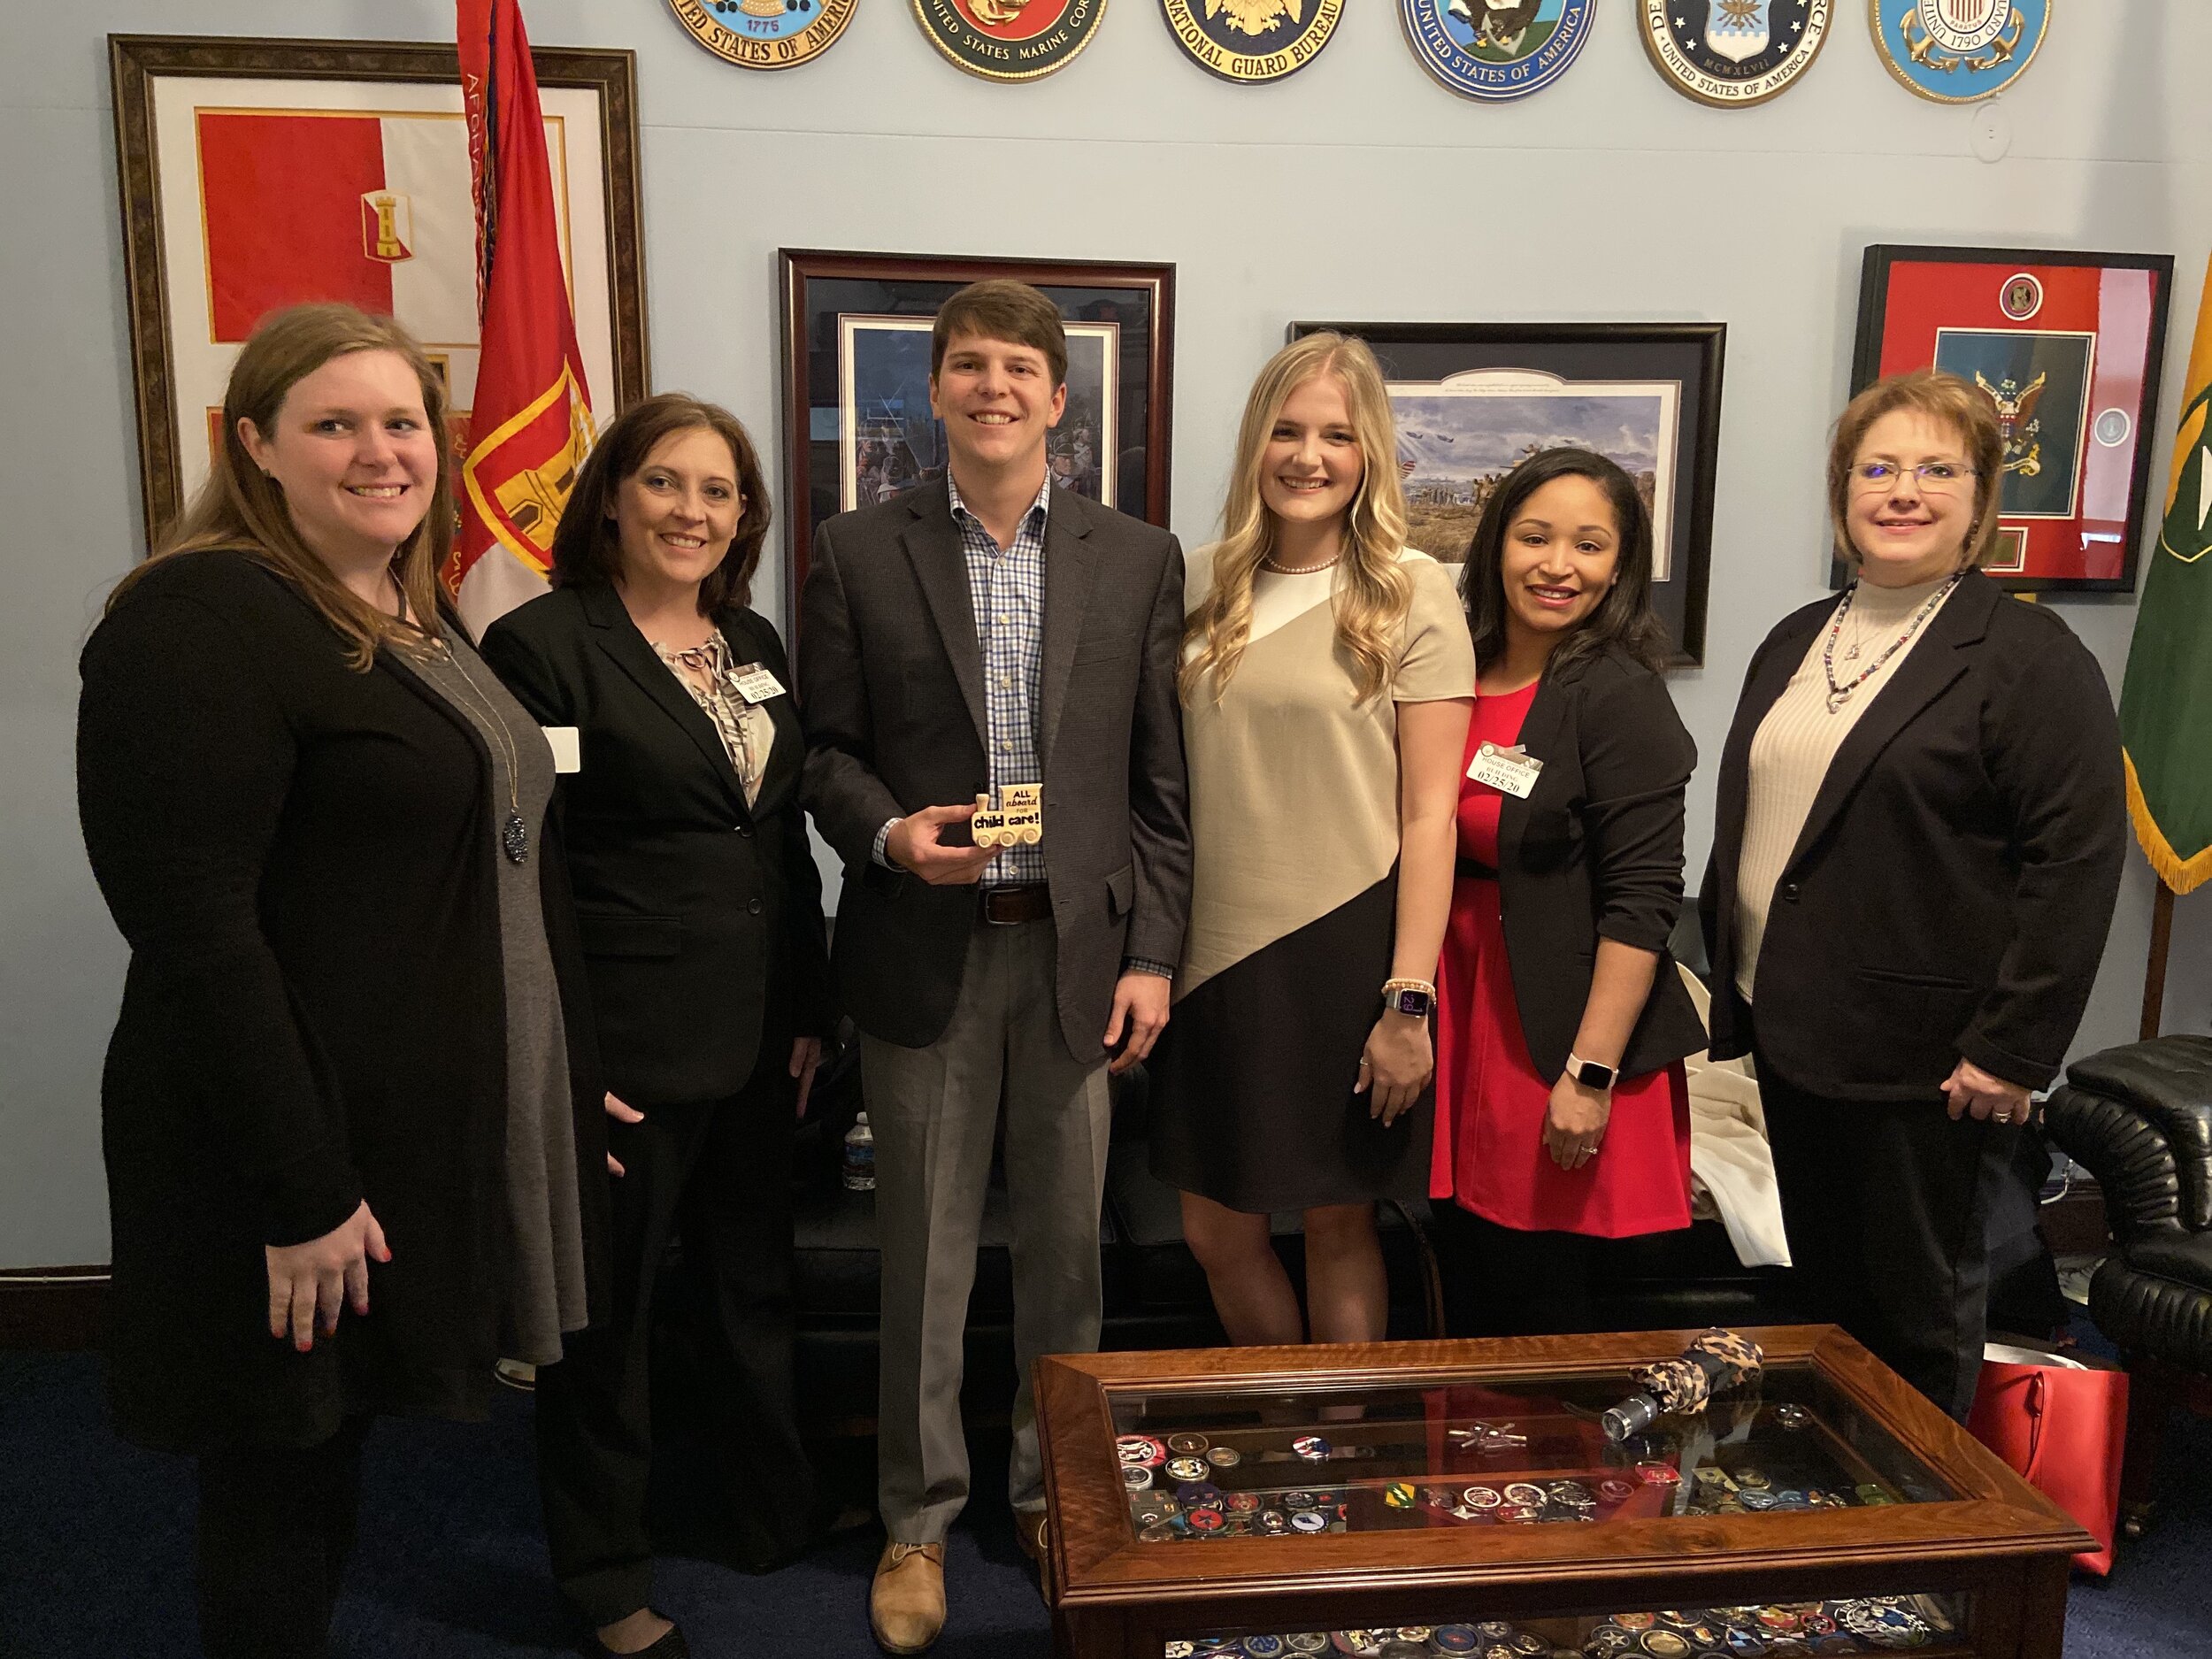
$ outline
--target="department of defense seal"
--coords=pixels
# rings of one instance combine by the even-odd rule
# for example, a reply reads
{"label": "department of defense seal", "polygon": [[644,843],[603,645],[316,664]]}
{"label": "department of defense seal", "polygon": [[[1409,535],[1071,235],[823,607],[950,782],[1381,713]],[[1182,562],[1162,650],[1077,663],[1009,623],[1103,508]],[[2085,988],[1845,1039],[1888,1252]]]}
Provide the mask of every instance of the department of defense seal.
{"label": "department of defense seal", "polygon": [[1832,0],[1637,0],[1640,34],[1651,61],[1672,87],[1695,101],[1720,107],[1741,107],[1762,103],[1782,93],[1809,68],[1825,41],[1832,18]]}
{"label": "department of defense seal", "polygon": [[1343,9],[1343,0],[1161,0],[1163,14],[1179,46],[1198,65],[1223,79],[1241,84],[1279,81],[1310,65],[1333,36]]}
{"label": "department of defense seal", "polygon": [[1968,103],[1991,97],[2008,88],[2027,67],[2041,44],[2048,27],[2052,0],[1869,0],[1869,20],[1881,59],[1893,77],[1920,96],[1943,103]]}
{"label": "department of defense seal", "polygon": [[858,0],[670,0],[671,8],[684,28],[706,49],[733,64],[753,69],[783,69],[807,63],[825,51],[841,36],[857,8]]}
{"label": "department of defense seal", "polygon": [[1038,79],[1065,66],[1090,42],[1106,10],[1107,0],[911,0],[918,23],[932,43],[956,65],[980,77],[1001,81]]}
{"label": "department of defense seal", "polygon": [[1495,102],[1522,97],[1550,85],[1572,65],[1590,35],[1596,0],[1399,0],[1402,26],[1414,54],[1432,74],[1449,89],[1469,97]]}

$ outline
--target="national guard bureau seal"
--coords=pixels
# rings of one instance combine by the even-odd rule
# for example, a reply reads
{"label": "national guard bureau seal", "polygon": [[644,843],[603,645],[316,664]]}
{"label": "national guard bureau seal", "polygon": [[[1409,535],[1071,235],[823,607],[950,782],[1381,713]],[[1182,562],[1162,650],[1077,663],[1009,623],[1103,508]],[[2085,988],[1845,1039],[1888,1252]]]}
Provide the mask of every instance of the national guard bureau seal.
{"label": "national guard bureau seal", "polygon": [[1719,107],[1740,107],[1763,103],[1787,89],[1809,68],[1824,43],[1832,19],[1832,0],[1637,0],[1640,30],[1654,65],[1675,89],[1695,101]]}
{"label": "national guard bureau seal", "polygon": [[1596,0],[1399,0],[1402,24],[1410,48],[1424,67],[1447,88],[1465,96],[1488,102],[1520,98],[1550,85],[1572,65],[1590,35]]}
{"label": "national guard bureau seal", "polygon": [[1245,84],[1279,81],[1307,66],[1332,39],[1342,12],[1344,0],[1161,0],[1163,15],[1177,43],[1193,61],[1222,79]]}
{"label": "national guard bureau seal", "polygon": [[669,0],[680,24],[701,44],[718,57],[741,67],[769,70],[798,66],[822,54],[841,36],[856,12],[858,0]]}
{"label": "national guard bureau seal", "polygon": [[1105,12],[1107,0],[911,0],[917,21],[930,42],[956,65],[979,77],[1000,81],[1039,79],[1066,66],[1091,41]]}
{"label": "national guard bureau seal", "polygon": [[1991,97],[2008,88],[2027,67],[2041,44],[2048,27],[2052,0],[1869,0],[1869,19],[1880,58],[1892,76],[1919,96],[1943,103],[1964,104]]}

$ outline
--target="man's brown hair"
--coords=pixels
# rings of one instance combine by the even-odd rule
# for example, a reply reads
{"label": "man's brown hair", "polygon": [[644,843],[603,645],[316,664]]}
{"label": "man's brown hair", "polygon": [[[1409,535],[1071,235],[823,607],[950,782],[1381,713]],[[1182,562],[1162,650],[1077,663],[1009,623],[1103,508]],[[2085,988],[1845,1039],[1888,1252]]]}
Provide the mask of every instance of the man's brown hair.
{"label": "man's brown hair", "polygon": [[938,311],[933,332],[931,375],[933,380],[940,373],[949,342],[957,335],[973,335],[1032,348],[1043,354],[1050,369],[1054,389],[1066,383],[1067,347],[1064,323],[1056,305],[1036,288],[1017,280],[994,278],[971,284],[950,296]]}
{"label": "man's brown hair", "polygon": [[1931,368],[1901,373],[1881,380],[1855,396],[1839,418],[1832,437],[1827,476],[1829,506],[1839,560],[1855,566],[1861,557],[1849,537],[1847,517],[1858,449],[1870,428],[1884,416],[1900,410],[1910,410],[1951,429],[1961,443],[1966,465],[1975,472],[1975,516],[1966,535],[1960,567],[1981,567],[1995,549],[2001,525],[1999,494],[2002,480],[2004,442],[1995,407],[1987,395],[1955,374]]}

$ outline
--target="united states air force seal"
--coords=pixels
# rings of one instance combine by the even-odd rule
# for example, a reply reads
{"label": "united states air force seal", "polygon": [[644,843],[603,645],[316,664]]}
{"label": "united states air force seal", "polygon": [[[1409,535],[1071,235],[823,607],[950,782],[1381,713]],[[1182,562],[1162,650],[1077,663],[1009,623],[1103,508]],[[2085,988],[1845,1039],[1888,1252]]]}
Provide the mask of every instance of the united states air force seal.
{"label": "united states air force seal", "polygon": [[1640,33],[1654,65],[1675,89],[1697,101],[1724,108],[1763,103],[1788,88],[1809,67],[1827,38],[1833,0],[1637,0]]}
{"label": "united states air force seal", "polygon": [[1495,102],[1522,97],[1550,85],[1571,65],[1589,36],[1596,0],[1399,0],[1402,23],[1409,45],[1425,67],[1448,88],[1469,97]]}
{"label": "united states air force seal", "polygon": [[1090,42],[1105,12],[1107,0],[912,0],[914,13],[925,35],[940,51],[960,68],[992,81],[1026,81],[1044,76],[1065,66]]}
{"label": "united states air force seal", "polygon": [[1221,78],[1243,84],[1279,80],[1308,65],[1333,36],[1345,0],[1161,0],[1164,16],[1178,44],[1196,63]]}
{"label": "united states air force seal", "polygon": [[2025,70],[2043,41],[2049,22],[2052,0],[1869,0],[1869,18],[1879,54],[1893,76],[1918,96],[1941,103],[1969,103],[1989,97],[2005,89]]}
{"label": "united states air force seal", "polygon": [[841,36],[856,11],[859,0],[669,0],[678,20],[703,47],[733,64],[753,69],[782,69],[807,63],[826,50]]}

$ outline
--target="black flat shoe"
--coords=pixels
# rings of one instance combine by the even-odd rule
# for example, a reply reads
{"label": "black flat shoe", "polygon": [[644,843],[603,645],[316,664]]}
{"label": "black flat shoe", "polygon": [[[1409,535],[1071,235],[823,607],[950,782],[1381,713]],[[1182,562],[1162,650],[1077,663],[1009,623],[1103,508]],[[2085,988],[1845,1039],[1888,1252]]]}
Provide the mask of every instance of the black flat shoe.
{"label": "black flat shoe", "polygon": [[647,1648],[630,1655],[618,1655],[597,1640],[595,1634],[586,1637],[579,1650],[589,1659],[691,1659],[691,1654],[680,1625],[672,1625],[671,1629]]}

